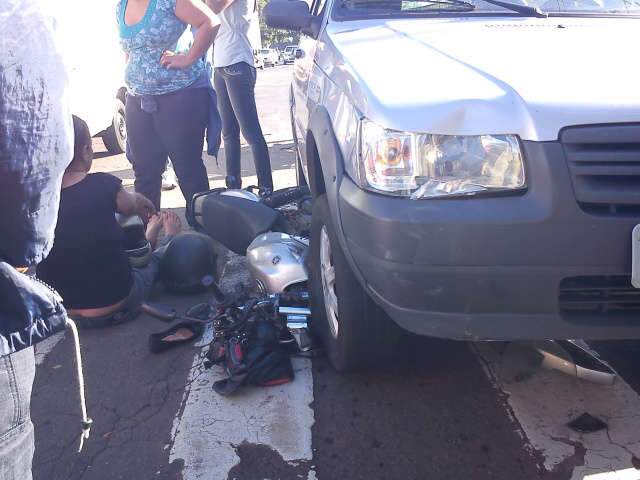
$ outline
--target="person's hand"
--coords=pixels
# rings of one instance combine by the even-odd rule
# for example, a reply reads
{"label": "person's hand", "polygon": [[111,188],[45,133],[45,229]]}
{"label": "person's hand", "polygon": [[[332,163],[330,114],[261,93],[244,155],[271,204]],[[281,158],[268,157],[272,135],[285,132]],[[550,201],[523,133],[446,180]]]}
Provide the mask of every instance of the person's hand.
{"label": "person's hand", "polygon": [[168,69],[182,69],[187,68],[192,65],[193,62],[189,59],[188,55],[181,53],[176,53],[168,50],[163,53],[161,57],[160,62],[162,66]]}
{"label": "person's hand", "polygon": [[146,224],[152,216],[156,214],[156,209],[152,202],[144,196],[136,192],[136,208],[138,216],[140,216]]}

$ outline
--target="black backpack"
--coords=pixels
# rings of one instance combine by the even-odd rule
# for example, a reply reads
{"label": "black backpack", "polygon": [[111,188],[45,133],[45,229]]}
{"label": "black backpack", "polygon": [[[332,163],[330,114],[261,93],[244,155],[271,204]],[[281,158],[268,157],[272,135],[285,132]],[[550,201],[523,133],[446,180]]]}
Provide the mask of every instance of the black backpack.
{"label": "black backpack", "polygon": [[280,385],[293,381],[294,374],[289,353],[281,341],[286,332],[286,327],[277,314],[277,307],[272,300],[251,299],[242,309],[234,306],[228,307],[214,321],[215,336],[206,355],[205,367],[219,365],[225,368],[228,377],[214,383],[213,388],[217,393],[225,396],[234,393],[243,385],[264,386]]}

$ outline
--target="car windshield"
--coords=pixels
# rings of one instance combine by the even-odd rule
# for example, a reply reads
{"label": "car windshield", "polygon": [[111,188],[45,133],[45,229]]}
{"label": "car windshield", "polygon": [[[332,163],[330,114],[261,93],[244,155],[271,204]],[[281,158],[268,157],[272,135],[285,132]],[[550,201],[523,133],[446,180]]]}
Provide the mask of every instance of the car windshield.
{"label": "car windshield", "polygon": [[[485,13],[514,14],[513,10],[480,0],[338,0],[335,4],[335,17],[342,18],[408,17],[444,13],[468,13],[480,14]],[[503,0],[506,2],[521,6],[533,7],[550,14],[593,14],[622,15],[640,15],[640,0]]]}
{"label": "car windshield", "polygon": [[260,50],[260,53],[263,54],[269,54],[270,52],[270,50],[268,49],[264,49]]}

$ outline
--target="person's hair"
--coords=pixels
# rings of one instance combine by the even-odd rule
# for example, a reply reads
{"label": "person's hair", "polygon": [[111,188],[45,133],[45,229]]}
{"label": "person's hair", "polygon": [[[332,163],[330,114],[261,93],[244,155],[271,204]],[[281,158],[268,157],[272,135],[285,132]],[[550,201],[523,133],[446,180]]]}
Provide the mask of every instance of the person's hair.
{"label": "person's hair", "polygon": [[83,159],[82,155],[85,148],[91,145],[91,137],[89,128],[86,122],[74,114],[72,117],[74,132],[74,154],[73,159],[70,165],[82,166]]}

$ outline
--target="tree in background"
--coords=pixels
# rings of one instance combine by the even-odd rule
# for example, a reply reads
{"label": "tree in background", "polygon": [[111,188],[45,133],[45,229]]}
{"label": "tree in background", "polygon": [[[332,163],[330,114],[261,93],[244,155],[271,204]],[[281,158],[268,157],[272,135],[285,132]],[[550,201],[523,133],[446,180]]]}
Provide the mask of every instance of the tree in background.
{"label": "tree in background", "polygon": [[299,41],[300,36],[299,32],[286,31],[269,27],[265,22],[262,13],[265,6],[268,2],[268,0],[258,0],[259,18],[260,28],[262,43],[264,46],[275,47],[283,47],[287,45],[297,45]]}

